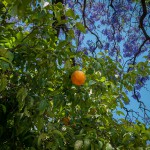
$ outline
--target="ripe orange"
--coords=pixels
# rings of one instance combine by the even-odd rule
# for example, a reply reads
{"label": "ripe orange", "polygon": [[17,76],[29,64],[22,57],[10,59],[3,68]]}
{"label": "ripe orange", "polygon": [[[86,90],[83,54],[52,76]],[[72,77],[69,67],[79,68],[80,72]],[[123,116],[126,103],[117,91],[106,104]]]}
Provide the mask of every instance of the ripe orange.
{"label": "ripe orange", "polygon": [[62,120],[62,122],[65,124],[63,125],[67,125],[66,126],[70,124],[70,117],[64,117]]}
{"label": "ripe orange", "polygon": [[84,84],[86,79],[86,78],[85,74],[81,71],[74,71],[71,76],[71,79],[72,83],[79,86]]}

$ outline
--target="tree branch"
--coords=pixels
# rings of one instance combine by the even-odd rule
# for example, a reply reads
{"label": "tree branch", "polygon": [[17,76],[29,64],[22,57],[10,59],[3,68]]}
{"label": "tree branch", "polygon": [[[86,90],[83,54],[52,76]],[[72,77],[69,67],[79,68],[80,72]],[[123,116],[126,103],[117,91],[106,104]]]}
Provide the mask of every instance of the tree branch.
{"label": "tree branch", "polygon": [[147,33],[144,27],[143,23],[145,18],[147,14],[147,11],[146,4],[145,0],[141,0],[141,2],[143,13],[141,17],[140,16],[140,20],[139,24],[140,22],[139,26],[143,32],[144,35],[147,40],[150,40],[150,37]]}

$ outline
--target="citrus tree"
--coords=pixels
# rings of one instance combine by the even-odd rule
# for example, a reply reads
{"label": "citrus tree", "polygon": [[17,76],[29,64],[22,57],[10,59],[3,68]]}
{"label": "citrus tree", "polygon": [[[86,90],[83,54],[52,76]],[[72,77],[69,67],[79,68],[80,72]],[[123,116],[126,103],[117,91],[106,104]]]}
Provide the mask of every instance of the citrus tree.
{"label": "citrus tree", "polygon": [[112,114],[124,115],[122,111],[117,110],[118,107],[123,108],[125,103],[128,103],[129,99],[123,89],[131,90],[136,82],[136,78],[139,74],[143,74],[140,67],[143,66],[147,69],[146,76],[149,72],[149,66],[148,61],[142,62],[134,66],[136,69],[122,75],[121,77],[111,75],[122,72],[124,66],[110,58],[107,52],[100,52],[94,57],[85,55],[84,51],[76,52],[77,43],[74,29],[86,34],[86,28],[80,23],[79,16],[60,2],[53,1],[46,5],[43,1],[17,0],[12,1],[8,0],[2,0],[0,4],[1,11],[0,26],[0,93],[0,147],[4,150],[9,150],[13,149],[18,150],[46,150],[50,149],[57,150],[66,149],[70,150],[73,149],[78,150],[82,149],[87,150],[98,150],[102,149],[111,150],[116,149],[120,150],[135,149],[148,149],[147,141],[150,139],[150,131],[149,127],[137,120],[133,122],[125,117],[117,121]]}

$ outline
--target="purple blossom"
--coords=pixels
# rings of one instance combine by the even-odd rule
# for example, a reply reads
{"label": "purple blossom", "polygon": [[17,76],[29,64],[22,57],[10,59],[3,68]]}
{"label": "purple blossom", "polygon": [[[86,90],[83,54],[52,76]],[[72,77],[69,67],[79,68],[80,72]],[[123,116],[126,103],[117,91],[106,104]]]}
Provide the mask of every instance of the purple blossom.
{"label": "purple blossom", "polygon": [[134,99],[138,99],[136,98],[140,99],[141,97],[141,95],[137,90],[134,95],[134,92],[132,96]]}
{"label": "purple blossom", "polygon": [[102,30],[102,33],[107,36],[108,40],[112,41],[113,39],[113,34],[111,30],[109,29],[106,29]]}
{"label": "purple blossom", "polygon": [[121,42],[122,39],[123,41],[122,35],[121,34],[117,34],[115,38],[116,38],[117,42]]}
{"label": "purple blossom", "polygon": [[17,16],[13,17],[12,17],[8,19],[7,17],[6,21],[8,23],[15,23],[19,21]]}
{"label": "purple blossom", "polygon": [[84,35],[82,34],[80,34],[79,39],[78,43],[79,41],[79,45],[81,45],[81,43],[82,43],[84,39]]}
{"label": "purple blossom", "polygon": [[108,44],[107,42],[104,46],[104,50],[108,50],[110,46],[109,42]]}
{"label": "purple blossom", "polygon": [[76,36],[80,36],[80,32],[81,33],[79,30],[75,30],[75,34]]}
{"label": "purple blossom", "polygon": [[70,0],[65,0],[67,1],[64,0],[65,3],[66,1],[66,5],[67,3],[69,8],[73,8],[74,6],[74,2]]}
{"label": "purple blossom", "polygon": [[96,48],[92,40],[88,40],[87,43],[88,47],[89,45],[89,50],[90,52],[94,52]]}
{"label": "purple blossom", "polygon": [[147,76],[143,77],[139,76],[136,81],[135,88],[136,90],[140,90],[145,84],[148,79],[149,81],[149,76]]}
{"label": "purple blossom", "polygon": [[117,24],[118,24],[118,20],[117,15],[113,15],[111,18],[111,21],[114,25],[114,23]]}
{"label": "purple blossom", "polygon": [[[103,25],[107,24],[107,21],[104,19],[99,22]],[[100,26],[100,25],[101,24],[97,25]]]}
{"label": "purple blossom", "polygon": [[126,41],[123,46],[124,56],[125,57],[130,57],[134,55],[136,52],[137,54],[137,52],[139,49],[139,45],[134,42],[136,41],[130,42],[132,41]]}
{"label": "purple blossom", "polygon": [[77,50],[77,52],[84,52],[85,55],[88,55],[88,48],[87,47],[83,47],[79,46]]}

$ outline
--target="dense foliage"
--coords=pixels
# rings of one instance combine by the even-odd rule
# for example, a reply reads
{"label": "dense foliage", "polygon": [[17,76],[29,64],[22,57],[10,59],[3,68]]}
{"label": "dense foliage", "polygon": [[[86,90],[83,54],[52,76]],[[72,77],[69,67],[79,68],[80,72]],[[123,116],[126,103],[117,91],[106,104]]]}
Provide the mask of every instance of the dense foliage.
{"label": "dense foliage", "polygon": [[[129,0],[124,3],[109,1],[106,4],[99,1],[63,1],[51,1],[47,2],[34,0],[13,0],[2,0],[0,3],[0,11],[1,15],[0,20],[0,119],[0,148],[4,150],[42,150],[46,150],[50,149],[57,150],[61,149],[68,150],[74,149],[95,150],[103,149],[110,150],[116,149],[120,150],[149,149],[147,143],[150,138],[150,130],[149,125],[137,119],[132,119],[127,115],[131,112],[124,106],[130,102],[126,91],[133,91],[135,99],[140,103],[140,106],[146,116],[148,110],[139,98],[137,92],[141,79],[146,80],[150,74],[148,57],[142,62],[136,62],[136,58],[141,53],[138,51],[146,51],[149,43],[149,36],[147,32],[144,34],[148,27],[143,27],[143,21],[140,25],[141,30],[139,34],[137,31],[137,26],[130,24],[130,16],[125,15],[127,9],[126,6],[130,6],[131,12],[134,4],[139,6],[139,0],[135,4]],[[86,83],[81,86],[76,86],[72,84],[70,77],[75,70],[82,70],[86,75]],[[129,65],[123,63],[121,49],[123,49],[125,57],[130,57]],[[95,31],[95,26],[103,26],[99,32],[106,37],[102,38]],[[85,35],[92,36],[88,34],[94,35],[92,37],[95,41],[83,39]],[[114,118],[113,113],[125,116],[118,120]],[[124,108],[127,114],[125,114],[118,108]],[[110,4],[112,10],[105,9]],[[141,15],[141,10],[139,14],[135,13],[137,17]],[[149,7],[148,1],[144,4]],[[139,41],[139,45],[134,42]],[[104,15],[108,15],[105,19]],[[126,38],[122,43],[124,37]]]}

